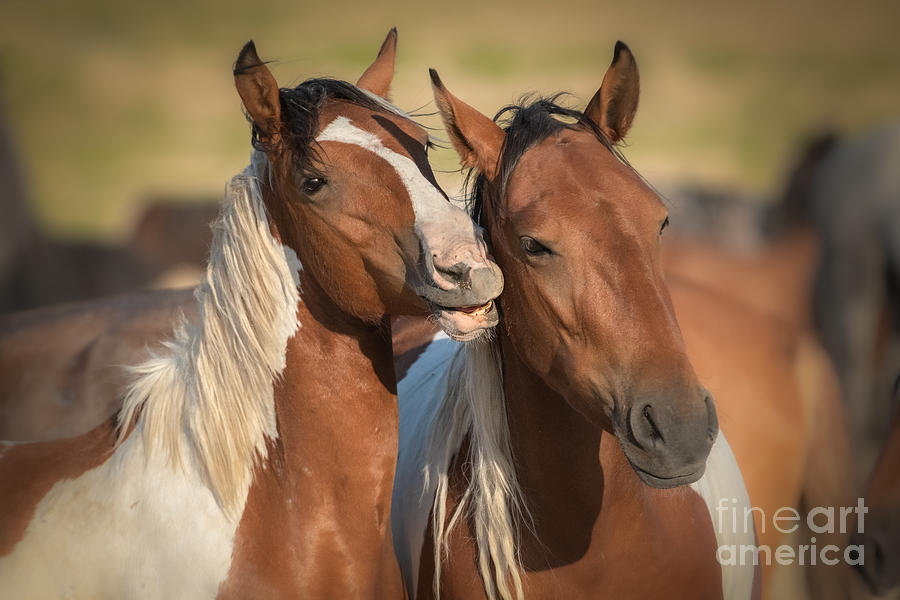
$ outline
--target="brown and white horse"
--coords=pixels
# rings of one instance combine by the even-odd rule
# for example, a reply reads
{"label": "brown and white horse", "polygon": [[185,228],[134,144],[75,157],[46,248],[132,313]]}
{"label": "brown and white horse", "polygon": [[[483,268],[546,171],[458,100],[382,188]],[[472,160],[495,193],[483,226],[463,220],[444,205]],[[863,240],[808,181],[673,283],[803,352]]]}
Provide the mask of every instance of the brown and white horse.
{"label": "brown and white horse", "polygon": [[485,226],[507,283],[500,302],[503,322],[495,341],[469,344],[457,352],[451,341],[434,341],[400,382],[400,451],[392,512],[398,556],[409,587],[420,597],[466,598],[750,598],[760,590],[755,566],[722,566],[717,560],[717,546],[754,544],[754,524],[714,518],[720,498],[739,511],[750,505],[740,472],[721,434],[709,392],[701,385],[688,358],[662,271],[658,240],[668,217],[658,197],[613,148],[631,126],[638,99],[637,69],[629,49],[619,43],[611,67],[585,113],[561,107],[551,99],[514,107],[506,131],[449,93],[432,71],[435,98],[449,135],[464,164],[475,171],[474,213]]}
{"label": "brown and white horse", "polygon": [[9,598],[60,597],[123,598],[402,597],[403,587],[392,546],[389,508],[397,445],[397,408],[388,314],[436,314],[447,331],[463,338],[474,336],[496,318],[490,303],[503,287],[497,266],[487,259],[479,231],[437,188],[426,160],[427,133],[383,99],[392,80],[396,33],[391,31],[378,57],[356,85],[318,78],[281,90],[250,42],[241,51],[234,70],[236,85],[253,125],[255,151],[249,168],[230,181],[215,232],[206,281],[198,290],[199,321],[181,327],[162,353],[139,366],[120,417],[78,438],[45,443],[0,445],[0,590]]}

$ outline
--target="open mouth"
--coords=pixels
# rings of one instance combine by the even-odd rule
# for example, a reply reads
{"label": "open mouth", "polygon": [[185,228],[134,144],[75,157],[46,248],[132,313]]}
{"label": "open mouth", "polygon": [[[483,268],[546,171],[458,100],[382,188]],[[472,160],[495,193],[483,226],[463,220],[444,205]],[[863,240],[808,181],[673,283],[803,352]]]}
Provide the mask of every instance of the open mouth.
{"label": "open mouth", "polygon": [[477,316],[484,315],[492,309],[494,304],[492,299],[485,304],[476,306],[460,307],[448,307],[438,306],[439,310],[454,312],[452,311],[461,312],[473,316]]}
{"label": "open mouth", "polygon": [[449,307],[431,303],[432,313],[440,326],[450,337],[458,341],[471,341],[498,324],[499,320],[499,315],[493,299],[483,304],[479,305],[456,307]]}

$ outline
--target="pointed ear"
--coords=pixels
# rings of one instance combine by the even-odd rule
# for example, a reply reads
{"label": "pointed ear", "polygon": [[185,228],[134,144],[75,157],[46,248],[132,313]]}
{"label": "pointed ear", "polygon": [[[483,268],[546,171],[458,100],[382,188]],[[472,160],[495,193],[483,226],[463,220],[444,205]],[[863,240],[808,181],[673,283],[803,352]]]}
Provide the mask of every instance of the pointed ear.
{"label": "pointed ear", "polygon": [[505,132],[489,118],[452,95],[445,87],[434,69],[429,69],[435,101],[446,130],[463,166],[475,168],[492,180],[498,175],[500,154],[505,137]]}
{"label": "pointed ear", "polygon": [[624,138],[631,126],[637,109],[639,97],[639,74],[635,59],[627,46],[619,40],[615,46],[613,59],[599,89],[589,103],[585,113],[604,133],[613,144]]}
{"label": "pointed ear", "polygon": [[390,86],[394,75],[396,51],[397,45],[397,28],[392,28],[388,33],[375,60],[365,71],[356,84],[360,88],[384,98],[388,100]]}
{"label": "pointed ear", "polygon": [[281,125],[279,92],[277,82],[263,61],[259,58],[253,41],[251,39],[241,50],[235,63],[233,70],[235,85],[245,108],[259,131],[261,138],[270,143],[276,142]]}

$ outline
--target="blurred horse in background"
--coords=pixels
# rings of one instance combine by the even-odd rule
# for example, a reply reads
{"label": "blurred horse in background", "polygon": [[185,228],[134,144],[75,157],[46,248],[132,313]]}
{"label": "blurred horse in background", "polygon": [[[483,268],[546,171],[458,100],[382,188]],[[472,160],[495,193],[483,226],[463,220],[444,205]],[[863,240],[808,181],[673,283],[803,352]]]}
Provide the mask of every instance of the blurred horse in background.
{"label": "blurred horse in background", "polygon": [[198,308],[192,289],[180,290],[150,290],[14,313],[0,314],[0,439],[19,441],[43,441],[74,436],[91,430],[121,408],[121,399],[133,376],[125,366],[138,364],[158,353],[181,319],[196,323]]}
{"label": "blurred horse in background", "polygon": [[[673,218],[675,235],[667,249],[667,269],[721,291],[797,327],[817,332],[837,370],[860,477],[864,478],[873,465],[891,422],[891,403],[900,368],[900,167],[900,124],[881,127],[856,139],[843,140],[831,131],[814,136],[789,175],[783,197],[772,206],[747,206],[743,198],[719,195],[711,202],[709,194],[681,194],[673,202],[690,222],[686,227]],[[746,230],[738,243],[730,243],[716,231]]]}
{"label": "blurred horse in background", "polygon": [[834,144],[834,135],[828,134],[810,142],[792,168],[781,200],[772,208],[763,199],[731,190],[711,190],[696,186],[682,186],[669,196],[672,214],[672,233],[667,240],[664,255],[667,271],[728,295],[791,326],[807,330],[813,327],[811,303],[814,274],[819,260],[821,243],[818,235],[806,215],[812,177],[819,164]]}
{"label": "blurred horse in background", "polygon": [[892,597],[900,597],[900,414],[894,418],[891,430],[869,482],[865,495],[869,512],[865,519],[864,531],[854,535],[854,542],[865,547],[866,562],[860,566],[859,571],[874,593],[883,595],[892,590],[896,592]]}
{"label": "blurred horse in background", "polygon": [[820,237],[822,251],[815,277],[813,301],[815,322],[825,345],[835,362],[841,381],[859,461],[864,473],[868,472],[889,432],[895,387],[900,373],[900,122],[835,146],[825,157],[814,174],[808,201],[808,218]]}
{"label": "blurred horse in background", "polygon": [[81,300],[138,290],[150,286],[177,283],[183,285],[196,282],[207,257],[211,235],[209,225],[218,213],[218,203],[211,198],[187,198],[155,197],[146,199],[132,229],[121,244],[108,244],[60,239],[47,233],[41,228],[28,204],[28,190],[23,178],[13,137],[2,110],[0,110],[0,213],[3,217],[0,221],[0,313]]}

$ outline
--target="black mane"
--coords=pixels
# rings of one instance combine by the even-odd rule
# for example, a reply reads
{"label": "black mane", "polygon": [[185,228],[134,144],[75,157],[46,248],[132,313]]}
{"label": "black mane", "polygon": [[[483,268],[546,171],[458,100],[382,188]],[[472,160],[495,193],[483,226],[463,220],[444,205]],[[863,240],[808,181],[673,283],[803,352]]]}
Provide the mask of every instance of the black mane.
{"label": "black mane", "polygon": [[[354,85],[344,81],[327,78],[314,78],[305,81],[293,88],[280,88],[279,93],[282,125],[281,140],[292,151],[296,169],[311,176],[318,176],[319,154],[315,138],[319,128],[319,111],[330,100],[345,101],[378,112],[389,113],[386,107]],[[255,149],[265,151],[271,148],[261,137],[258,127],[253,123],[252,130],[252,144]]]}
{"label": "black mane", "polygon": [[[611,143],[596,124],[580,111],[560,105],[558,101],[566,93],[558,93],[549,97],[540,97],[535,100],[525,98],[518,103],[504,107],[494,117],[494,121],[500,123],[506,134],[501,150],[499,171],[496,180],[496,198],[502,198],[509,178],[524,153],[550,136],[554,135],[563,129],[584,129],[593,133],[597,139],[623,163],[629,165],[616,147]],[[475,221],[481,224],[484,194],[489,182],[484,175],[473,170],[468,173],[466,179],[466,187],[469,191],[467,203],[469,211]]]}

